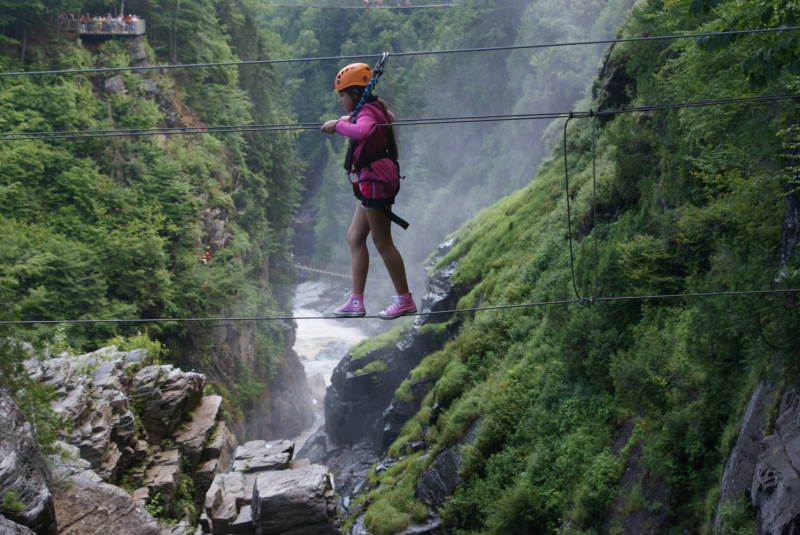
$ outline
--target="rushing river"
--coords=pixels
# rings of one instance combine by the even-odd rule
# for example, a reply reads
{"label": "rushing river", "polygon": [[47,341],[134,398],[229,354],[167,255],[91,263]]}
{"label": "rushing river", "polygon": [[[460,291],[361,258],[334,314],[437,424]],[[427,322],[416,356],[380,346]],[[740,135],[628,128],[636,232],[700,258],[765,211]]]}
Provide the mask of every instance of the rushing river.
{"label": "rushing river", "polygon": [[[317,418],[313,426],[294,439],[298,452],[306,440],[324,422],[323,411],[324,395],[321,391],[321,381],[327,387],[334,369],[349,348],[368,337],[360,327],[358,320],[330,320],[298,321],[296,341],[294,348],[304,366],[311,390],[315,395],[315,413]],[[341,289],[323,281],[310,281],[299,285],[296,292],[293,311],[295,317],[319,317],[331,315],[334,308],[343,302]],[[314,376],[321,375],[322,381]]]}

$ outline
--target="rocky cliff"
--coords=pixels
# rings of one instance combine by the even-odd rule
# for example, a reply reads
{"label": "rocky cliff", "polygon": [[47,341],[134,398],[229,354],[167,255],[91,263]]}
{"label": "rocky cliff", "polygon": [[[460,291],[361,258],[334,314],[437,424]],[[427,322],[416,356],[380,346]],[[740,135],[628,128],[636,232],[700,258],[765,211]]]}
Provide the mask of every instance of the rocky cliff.
{"label": "rocky cliff", "polygon": [[25,363],[30,376],[54,388],[53,408],[64,419],[54,453],[46,459],[39,449],[30,426],[12,400],[0,391],[0,449],[4,459],[0,465],[0,495],[9,494],[11,502],[21,504],[2,511],[1,533],[25,533],[82,535],[94,533],[145,535],[196,533],[334,534],[339,532],[332,475],[322,467],[293,459],[294,443],[253,441],[239,447],[222,414],[222,398],[212,393],[204,375],[150,362],[146,350],[118,351],[114,346],[76,357],[32,358]]}

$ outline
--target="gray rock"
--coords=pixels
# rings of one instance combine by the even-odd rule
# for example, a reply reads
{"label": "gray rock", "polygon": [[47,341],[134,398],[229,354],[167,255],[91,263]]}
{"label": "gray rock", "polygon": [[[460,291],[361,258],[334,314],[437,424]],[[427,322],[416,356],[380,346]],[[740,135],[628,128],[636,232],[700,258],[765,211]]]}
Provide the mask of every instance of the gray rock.
{"label": "gray rock", "polygon": [[[416,486],[416,493],[421,502],[431,507],[440,507],[453,492],[461,482],[460,476],[461,464],[460,452],[457,445],[439,453],[433,463],[420,479]],[[458,444],[472,444],[475,440],[481,420],[476,420],[468,429]]]}
{"label": "gray rock", "polygon": [[244,479],[241,473],[233,472],[233,473],[216,476],[212,485],[206,496],[205,511],[210,526],[210,530],[213,535],[224,535],[231,533],[230,528],[238,518],[240,510],[244,504]]}
{"label": "gray rock", "polygon": [[[457,308],[458,300],[463,296],[463,292],[457,290],[453,285],[451,279],[458,266],[458,259],[432,272],[427,281],[428,293],[421,299],[421,312],[436,312],[446,310],[453,310]],[[415,324],[422,325],[429,323],[441,323],[447,321],[452,318],[454,314],[436,314],[427,316],[419,316]]]}
{"label": "gray rock", "polygon": [[55,389],[60,398],[53,404],[53,409],[68,421],[73,430],[69,436],[61,436],[79,449],[80,454],[106,481],[114,483],[120,474],[133,463],[141,462],[147,452],[138,450],[133,415],[130,410],[130,401],[124,391],[130,384],[131,380],[124,370],[142,362],[147,353],[143,349],[120,353],[112,346],[76,357],[66,356],[39,361],[35,360],[27,361],[26,366],[30,375]]}
{"label": "gray rock", "polygon": [[399,436],[403,426],[415,413],[413,406],[407,402],[398,400],[394,397],[389,406],[383,413],[384,419],[384,424],[382,446],[383,450],[388,449],[391,445]]}
{"label": "gray rock", "polygon": [[17,500],[25,506],[20,512],[3,512],[9,521],[26,526],[41,535],[56,535],[56,520],[53,498],[49,489],[52,479],[51,473],[45,457],[40,450],[30,425],[12,399],[0,389],[0,496],[13,491]]}
{"label": "gray rock", "polygon": [[147,58],[146,50],[143,44],[137,44],[129,48],[129,53],[131,60],[142,60]]}
{"label": "gray rock", "polygon": [[743,418],[741,429],[736,443],[726,463],[721,481],[720,498],[714,523],[714,531],[715,535],[719,533],[720,525],[719,511],[726,502],[743,503],[745,499],[749,499],[749,491],[759,454],[761,441],[765,438],[765,433],[769,417],[766,409],[774,403],[776,394],[771,384],[761,381],[752,396]]}
{"label": "gray rock", "polygon": [[146,78],[141,81],[141,87],[144,92],[148,94],[153,94],[157,92],[158,88],[155,80],[151,78]]}
{"label": "gray rock", "polygon": [[186,428],[173,433],[173,438],[177,447],[189,460],[192,469],[198,465],[206,443],[210,437],[216,425],[216,420],[222,401],[221,396],[210,396],[202,398],[200,405],[193,412],[192,421],[182,424]]}
{"label": "gray rock", "polygon": [[153,445],[157,444],[165,437],[173,433],[184,419],[188,413],[195,409],[200,402],[205,381],[204,375],[194,373],[186,373],[169,365],[164,366],[149,366],[142,369],[135,377],[133,383],[133,391],[141,407],[141,421],[147,431],[149,443]]}
{"label": "gray rock", "polygon": [[103,534],[148,535],[160,535],[158,524],[137,501],[117,487],[102,482],[95,485],[81,486],[55,494],[56,513],[59,527],[59,535],[99,535]]}
{"label": "gray rock", "polygon": [[800,427],[798,423],[800,419],[800,395],[796,388],[783,396],[774,433],[762,441],[751,486],[751,497],[753,505],[757,509],[756,534],[782,535],[794,533],[800,523]]}
{"label": "gray rock", "polygon": [[287,440],[269,442],[261,441],[252,441],[238,447],[235,454],[235,460],[233,466],[233,470],[245,473],[251,473],[272,470],[284,470],[289,468],[294,452],[294,443]]}
{"label": "gray rock", "polygon": [[104,82],[104,86],[106,90],[111,93],[122,93],[125,89],[125,85],[123,79],[121,75],[116,75],[109,78]]}
{"label": "gray rock", "polygon": [[233,455],[236,448],[236,438],[228,429],[225,421],[220,421],[212,432],[212,436],[208,443],[204,447],[201,457],[201,462],[213,459],[217,459],[221,472],[227,470],[233,459]]}
{"label": "gray rock", "polygon": [[411,523],[407,529],[395,535],[431,535],[439,530],[442,525],[441,519],[435,516],[423,523]]}
{"label": "gray rock", "polygon": [[159,495],[163,505],[165,513],[170,513],[179,482],[179,478],[181,471],[180,454],[178,450],[168,450],[170,451],[154,454],[155,465],[150,468],[149,473],[143,484],[149,489],[149,495],[152,497]]}
{"label": "gray rock", "polygon": [[26,527],[11,521],[7,519],[2,515],[0,515],[0,535],[35,535],[35,533]]}
{"label": "gray rock", "polygon": [[323,467],[318,464],[295,470],[260,473],[256,480],[252,505],[252,519],[261,526],[255,531],[264,535],[276,535],[288,533],[295,535],[336,535],[340,533],[337,519],[333,480],[333,476]]}

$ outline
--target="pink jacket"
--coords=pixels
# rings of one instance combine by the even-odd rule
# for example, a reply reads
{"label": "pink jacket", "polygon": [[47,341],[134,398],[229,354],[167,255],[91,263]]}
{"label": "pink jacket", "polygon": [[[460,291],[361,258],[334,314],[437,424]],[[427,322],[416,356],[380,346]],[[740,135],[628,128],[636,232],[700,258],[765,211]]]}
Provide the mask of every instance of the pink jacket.
{"label": "pink jacket", "polygon": [[[337,122],[335,131],[339,134],[356,140],[353,163],[356,164],[362,156],[369,155],[387,148],[387,133],[389,127],[378,127],[377,124],[385,124],[389,122],[378,102],[370,102],[363,106],[356,119],[356,123],[350,123],[342,121]],[[367,197],[379,199],[393,197],[399,188],[399,174],[397,166],[389,159],[383,159],[371,163],[369,167],[362,169],[358,172],[358,179],[361,192]],[[393,115],[389,112],[393,120]]]}

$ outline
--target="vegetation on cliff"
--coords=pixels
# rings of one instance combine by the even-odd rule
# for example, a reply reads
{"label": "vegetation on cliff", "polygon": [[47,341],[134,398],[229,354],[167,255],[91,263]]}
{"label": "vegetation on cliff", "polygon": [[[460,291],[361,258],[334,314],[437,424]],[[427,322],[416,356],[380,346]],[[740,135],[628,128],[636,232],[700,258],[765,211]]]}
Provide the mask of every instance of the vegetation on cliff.
{"label": "vegetation on cliff", "polygon": [[[412,454],[373,478],[385,484],[365,495],[367,528],[373,533],[394,533],[426,515],[413,487],[441,447],[455,447],[470,425],[480,420],[476,442],[460,447],[463,484],[439,512],[456,534],[598,533],[617,495],[617,486],[632,444],[643,441],[648,474],[667,484],[675,502],[668,505],[673,526],[708,533],[716,509],[723,463],[736,440],[743,410],[758,380],[767,379],[778,385],[796,379],[798,305],[792,294],[624,301],[487,311],[466,317],[458,338],[424,359],[410,377],[436,379],[422,406],[389,451],[393,456],[409,453],[402,445],[418,439],[426,426],[427,452]],[[577,289],[583,297],[592,295],[594,283],[594,238],[597,234],[599,297],[796,288],[799,260],[793,248],[781,245],[793,228],[782,228],[784,210],[796,201],[796,102],[777,102],[626,114],[597,122],[596,160],[598,225],[592,225],[592,121],[572,121],[566,133]],[[452,280],[463,294],[459,307],[573,299],[564,184],[564,159],[560,120],[549,130],[554,150],[542,163],[534,182],[481,212],[452,236],[458,242],[437,266],[460,261]],[[762,54],[781,40],[752,35],[718,48],[686,41],[629,43],[612,48],[591,94],[577,106],[578,110],[795,92],[800,81],[790,61],[772,62]],[[635,6],[619,33],[622,38],[718,28],[721,23],[779,25],[787,12],[754,3],[718,2],[706,13],[692,14],[689,1],[644,0]],[[616,429],[633,418],[636,426],[626,448],[611,452]],[[752,511],[734,502],[722,510],[740,526],[752,525]],[[751,85],[754,70],[747,60],[758,55],[771,74]],[[433,425],[428,424],[433,404],[449,407]],[[487,180],[499,180],[506,171],[499,162]],[[633,494],[628,497],[629,513],[644,506]]]}
{"label": "vegetation on cliff", "polygon": [[[4,238],[0,258],[0,299],[3,319],[35,320],[179,317],[202,317],[228,314],[263,315],[288,310],[294,275],[289,256],[291,214],[299,197],[299,163],[293,154],[291,133],[262,133],[4,141],[0,145],[0,232]],[[97,129],[148,128],[170,124],[191,126],[287,122],[274,74],[268,66],[122,73],[123,91],[108,92],[103,84],[117,73],[5,77],[0,82],[0,130],[16,133]],[[106,9],[101,2],[26,2],[26,32],[12,17],[0,20],[6,26],[0,52],[0,68],[5,71],[133,66],[129,46],[144,46],[145,62],[210,62],[268,58],[276,46],[274,37],[254,24],[256,3],[174,2],[129,2],[127,8],[148,16],[156,6],[164,10],[145,38],[74,44],[46,23],[62,10],[93,12]],[[164,343],[169,360],[186,368],[211,369],[232,410],[243,409],[266,392],[276,364],[283,356],[285,325],[263,322],[256,325],[254,362],[221,370],[212,367],[218,349],[210,325],[148,324],[148,335]],[[119,324],[75,324],[64,327],[65,340],[76,352],[100,347],[115,336],[133,336],[143,327]],[[53,339],[53,326],[37,326],[1,334],[40,343]],[[210,261],[202,260],[207,249],[214,252]],[[145,89],[151,77],[157,92]],[[3,385],[14,381],[4,373]],[[162,39],[169,24],[170,39]]]}

